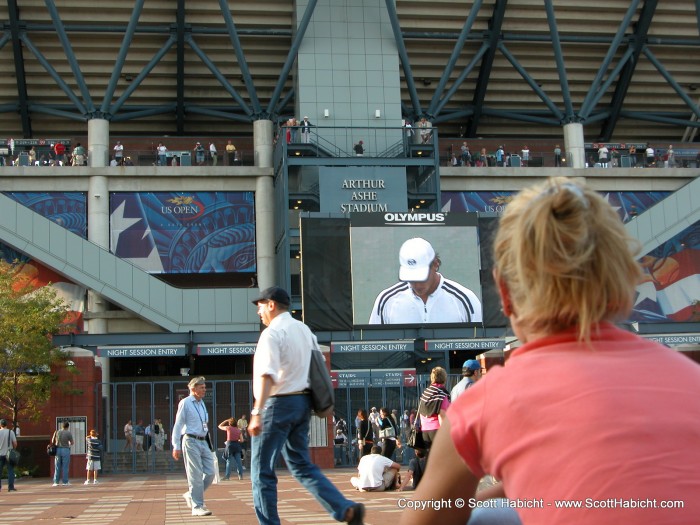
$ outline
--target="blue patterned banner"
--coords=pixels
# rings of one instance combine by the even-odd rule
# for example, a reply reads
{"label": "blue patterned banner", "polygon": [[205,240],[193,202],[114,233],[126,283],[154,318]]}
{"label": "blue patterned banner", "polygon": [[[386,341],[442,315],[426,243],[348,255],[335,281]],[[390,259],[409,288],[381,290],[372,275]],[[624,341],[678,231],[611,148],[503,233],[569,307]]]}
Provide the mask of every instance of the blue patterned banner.
{"label": "blue patterned banner", "polygon": [[[513,191],[497,191],[461,192],[443,191],[441,195],[442,205],[442,211],[457,212],[463,212],[502,213],[506,205],[517,192]],[[603,192],[602,194],[618,212],[623,222],[627,222],[631,219],[667,197],[672,192],[658,191],[656,192]]]}
{"label": "blue patterned banner", "polygon": [[254,192],[149,192],[145,193],[110,193],[110,207],[111,249],[114,254],[133,263],[148,272],[170,274],[191,273],[246,272],[254,273],[256,269]]}

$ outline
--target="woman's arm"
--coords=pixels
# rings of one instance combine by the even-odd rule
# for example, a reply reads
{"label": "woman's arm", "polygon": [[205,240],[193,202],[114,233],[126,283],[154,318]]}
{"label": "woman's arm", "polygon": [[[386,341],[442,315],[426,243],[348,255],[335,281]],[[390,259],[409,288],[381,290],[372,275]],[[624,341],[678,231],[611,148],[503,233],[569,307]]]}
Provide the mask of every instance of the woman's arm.
{"label": "woman's arm", "polygon": [[[443,423],[430,450],[425,472],[413,499],[422,501],[435,500],[450,500],[450,507],[434,508],[427,507],[423,510],[414,510],[402,513],[399,525],[433,525],[438,522],[442,525],[464,525],[468,520],[470,513],[468,506],[468,500],[474,496],[479,480],[470,470],[457,452],[451,439],[449,419],[445,418]],[[458,508],[457,499],[461,499],[463,504]]]}

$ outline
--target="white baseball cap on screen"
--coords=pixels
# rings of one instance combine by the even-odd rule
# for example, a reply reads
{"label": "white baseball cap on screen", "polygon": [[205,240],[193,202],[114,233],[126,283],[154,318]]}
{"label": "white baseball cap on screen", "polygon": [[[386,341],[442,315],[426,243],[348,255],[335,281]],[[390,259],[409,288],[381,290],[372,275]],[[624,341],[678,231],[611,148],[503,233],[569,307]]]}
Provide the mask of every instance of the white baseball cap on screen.
{"label": "white baseball cap on screen", "polygon": [[429,274],[430,266],[436,255],[434,250],[430,243],[424,239],[420,238],[413,238],[404,242],[399,252],[400,267],[399,272],[399,279],[402,281],[412,281],[421,282],[427,280]]}

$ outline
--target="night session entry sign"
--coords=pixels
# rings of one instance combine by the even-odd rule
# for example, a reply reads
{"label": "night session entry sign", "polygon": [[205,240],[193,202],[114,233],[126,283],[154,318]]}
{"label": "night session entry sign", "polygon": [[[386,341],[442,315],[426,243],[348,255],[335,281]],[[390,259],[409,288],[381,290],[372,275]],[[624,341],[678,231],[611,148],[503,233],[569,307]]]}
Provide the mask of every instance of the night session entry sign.
{"label": "night session entry sign", "polygon": [[197,354],[204,356],[231,355],[251,355],[255,354],[256,344],[202,344],[197,346]]}
{"label": "night session entry sign", "polygon": [[436,352],[458,350],[502,350],[505,346],[505,339],[470,339],[446,340],[425,340],[425,350],[429,352]]}
{"label": "night session entry sign", "polygon": [[360,342],[341,342],[331,343],[331,352],[345,353],[350,352],[381,352],[408,351],[413,352],[414,348],[412,339],[411,341],[382,341]]}
{"label": "night session entry sign", "polygon": [[[505,347],[505,339],[445,339],[443,340],[426,340],[424,350],[430,352],[436,352],[456,350],[499,350]],[[331,351],[339,353],[392,352],[398,351],[414,352],[414,345],[413,341],[366,341],[364,342],[336,342],[331,344]]]}
{"label": "night session entry sign", "polygon": [[187,355],[187,350],[185,345],[171,345],[169,346],[105,346],[97,348],[99,357],[116,358],[129,357],[174,357]]}

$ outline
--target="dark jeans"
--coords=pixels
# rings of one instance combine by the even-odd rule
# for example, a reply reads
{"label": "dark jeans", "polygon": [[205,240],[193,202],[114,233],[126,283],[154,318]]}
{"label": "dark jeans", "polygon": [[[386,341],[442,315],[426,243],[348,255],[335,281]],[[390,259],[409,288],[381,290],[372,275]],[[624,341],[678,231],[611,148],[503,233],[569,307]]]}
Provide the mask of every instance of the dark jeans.
{"label": "dark jeans", "polygon": [[317,465],[312,462],[309,453],[309,431],[311,411],[309,395],[292,395],[269,399],[262,414],[263,422],[262,433],[251,438],[252,459],[251,464],[251,477],[255,511],[260,525],[279,525],[280,521],[277,508],[277,478],[275,466],[280,453],[283,457],[290,472],[317,500],[337,521],[343,521],[348,509],[355,504],[346,498],[323,474]]}
{"label": "dark jeans", "polygon": [[396,440],[390,439],[384,439],[382,445],[382,456],[386,457],[393,460],[393,455],[396,448]]}
{"label": "dark jeans", "polygon": [[241,459],[242,449],[240,442],[230,441],[226,441],[226,451],[225,458],[226,462],[224,479],[229,479],[230,477],[232,466],[235,466],[239,479],[242,478],[243,470]]}
{"label": "dark jeans", "polygon": [[[3,455],[4,456],[0,456],[0,474],[2,471],[6,464],[7,465],[8,477],[8,490],[14,490],[14,484],[15,476],[14,467],[7,462],[7,458]],[[2,486],[2,481],[0,477],[0,489]]]}
{"label": "dark jeans", "polygon": [[54,483],[58,484],[60,482],[66,485],[69,481],[68,479],[69,467],[71,456],[71,449],[68,447],[62,447],[58,446],[55,458],[55,464]]}

